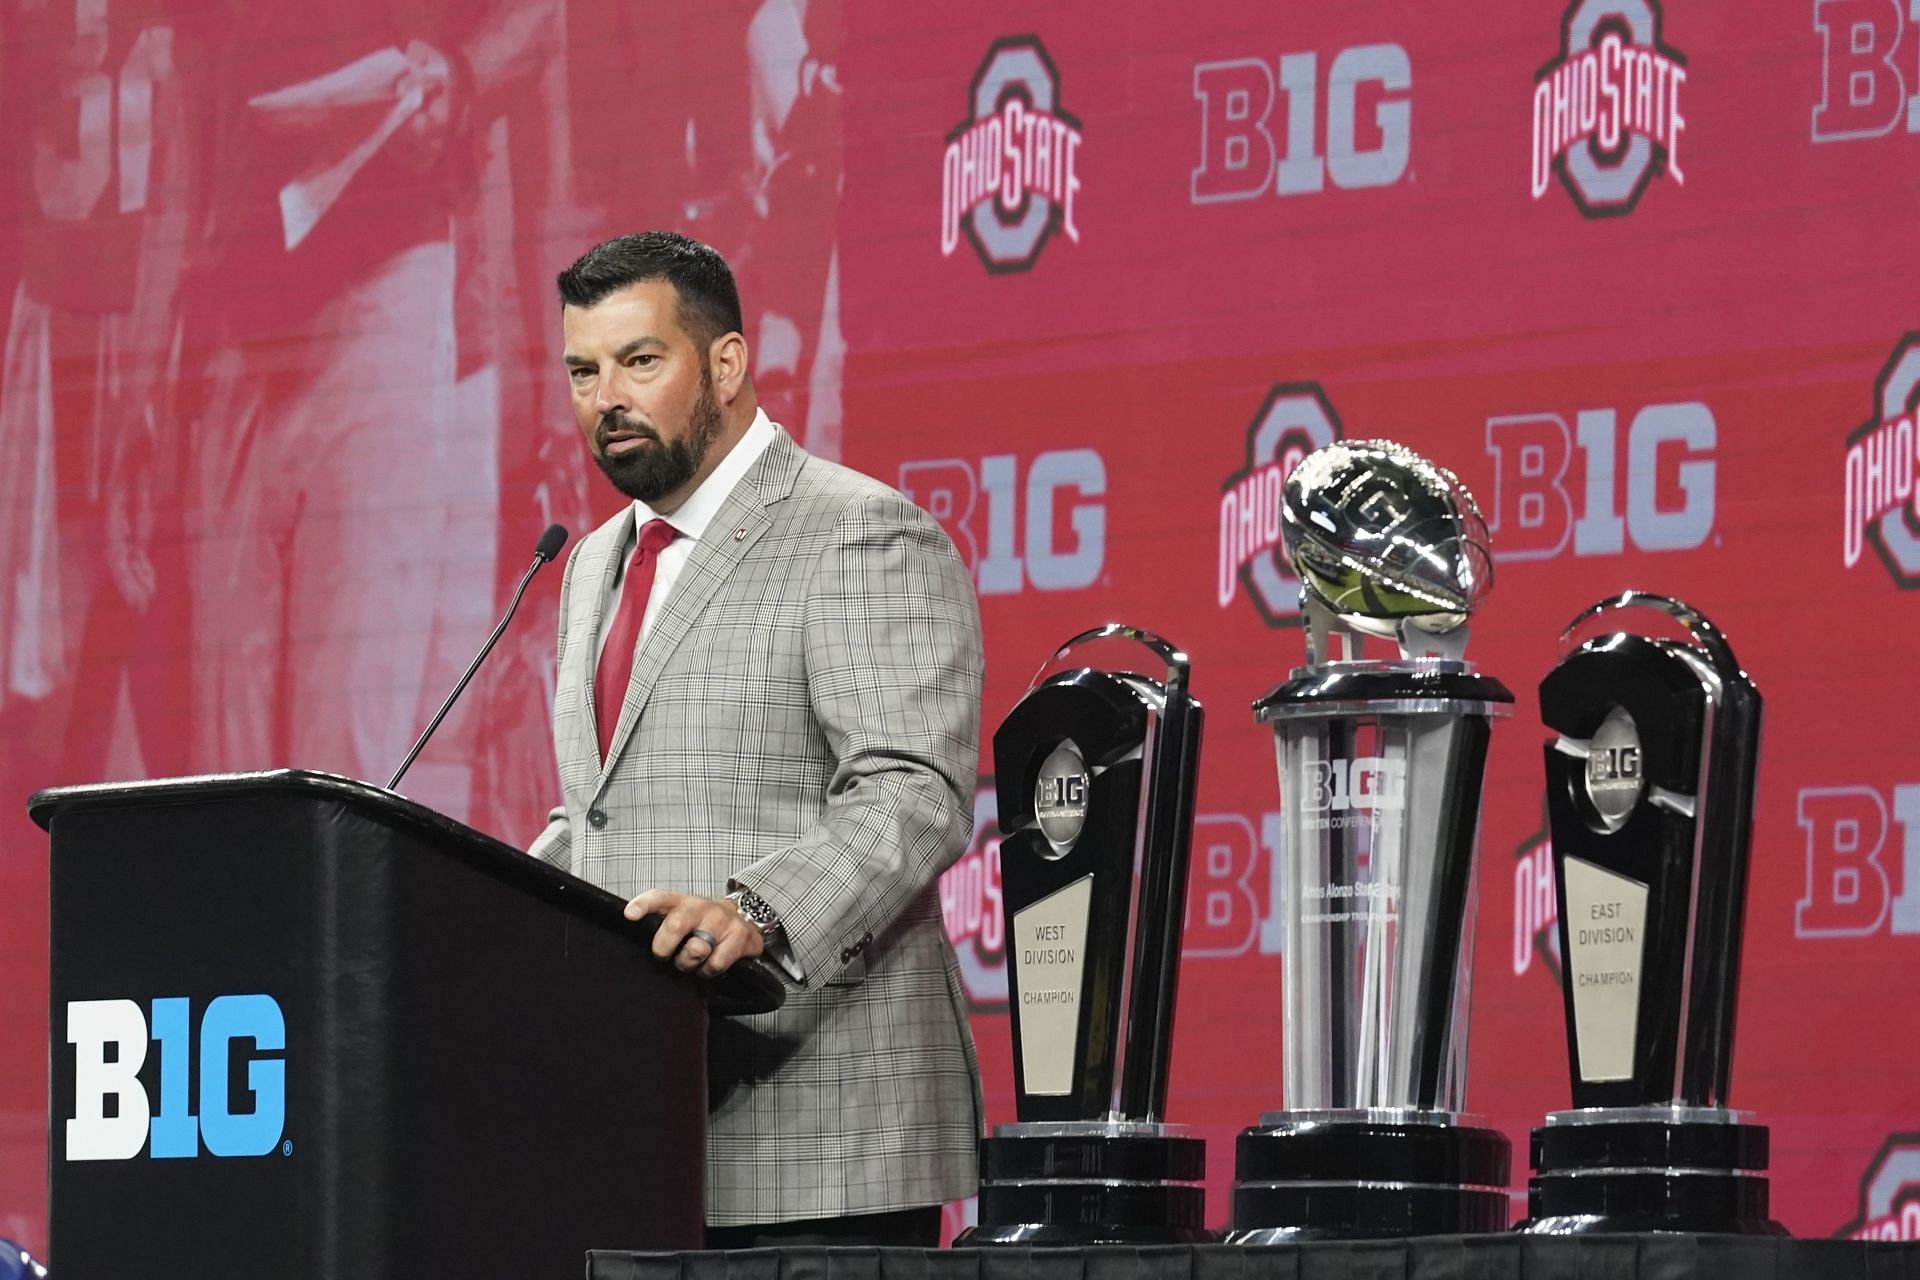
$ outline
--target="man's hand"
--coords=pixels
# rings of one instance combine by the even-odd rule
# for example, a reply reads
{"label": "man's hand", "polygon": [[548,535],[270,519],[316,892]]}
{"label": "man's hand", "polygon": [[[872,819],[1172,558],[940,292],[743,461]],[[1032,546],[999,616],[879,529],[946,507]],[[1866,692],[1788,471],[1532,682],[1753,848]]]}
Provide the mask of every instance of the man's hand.
{"label": "man's hand", "polygon": [[627,919],[637,921],[656,914],[664,917],[652,943],[652,952],[661,959],[671,957],[677,969],[712,977],[723,973],[740,959],[762,955],[766,942],[759,927],[744,919],[731,899],[714,899],[654,888],[634,897],[623,910]]}

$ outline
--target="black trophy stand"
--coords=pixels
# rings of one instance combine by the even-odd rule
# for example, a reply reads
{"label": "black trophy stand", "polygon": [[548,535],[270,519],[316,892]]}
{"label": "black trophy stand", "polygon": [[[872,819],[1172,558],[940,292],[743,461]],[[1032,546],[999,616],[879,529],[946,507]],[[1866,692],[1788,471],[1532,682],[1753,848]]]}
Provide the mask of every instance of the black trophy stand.
{"label": "black trophy stand", "polygon": [[962,1246],[1205,1243],[1205,1142],[1163,1123],[1203,708],[1189,694],[1187,656],[1153,634],[1111,624],[1072,638],[1040,671],[1089,641],[1117,637],[1142,643],[1166,663],[1166,679],[1081,667],[1033,684],[994,736],[1018,1123],[999,1126],[982,1143],[979,1224],[955,1241]]}
{"label": "black trophy stand", "polygon": [[1563,658],[1541,683],[1542,720],[1559,736],[1545,750],[1573,1105],[1532,1133],[1528,1218],[1518,1230],[1544,1234],[1660,1231],[1784,1235],[1768,1214],[1768,1131],[1727,1108],[1762,699],[1720,631],[1694,609],[1670,598],[1632,591],[1590,607],[1568,627],[1561,645],[1599,614],[1632,607],[1655,609],[1682,625],[1690,640],[1660,639],[1624,631],[1591,638]]}

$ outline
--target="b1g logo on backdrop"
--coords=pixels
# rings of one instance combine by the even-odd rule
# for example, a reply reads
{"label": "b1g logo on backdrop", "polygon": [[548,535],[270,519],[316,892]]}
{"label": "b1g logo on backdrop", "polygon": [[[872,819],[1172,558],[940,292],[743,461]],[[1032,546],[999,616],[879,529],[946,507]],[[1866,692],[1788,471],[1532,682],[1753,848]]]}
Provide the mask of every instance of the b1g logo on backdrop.
{"label": "b1g logo on backdrop", "polygon": [[1218,605],[1225,610],[1243,588],[1269,626],[1298,626],[1300,581],[1287,564],[1281,538],[1281,514],[1285,483],[1293,468],[1310,452],[1343,437],[1341,423],[1317,382],[1275,384],[1248,427],[1245,461],[1224,483],[1219,514],[1220,539],[1216,581]]}
{"label": "b1g logo on backdrop", "polygon": [[[1643,406],[1630,419],[1622,458],[1619,425],[1622,414],[1612,407],[1580,410],[1571,425],[1559,413],[1537,412],[1489,418],[1486,427],[1486,450],[1494,464],[1495,486],[1489,521],[1496,558],[1507,561],[1553,558],[1570,549],[1577,557],[1620,554],[1630,546],[1645,551],[1689,550],[1706,544],[1716,524],[1717,425],[1711,410],[1699,401]],[[1570,491],[1566,474],[1578,451],[1584,465],[1584,483]]]}
{"label": "b1g logo on backdrop", "polygon": [[1056,229],[1078,244],[1077,202],[1081,184],[1077,166],[1082,137],[1080,124],[1060,106],[1060,75],[1037,35],[1022,35],[997,39],[974,77],[969,92],[970,115],[948,137],[943,157],[941,252],[952,256],[964,236],[991,273],[1019,272],[1029,270]]}
{"label": "b1g logo on backdrop", "polygon": [[1901,1241],[1920,1240],[1920,1133],[1898,1133],[1889,1136],[1875,1155],[1861,1181],[1859,1217],[1836,1232],[1836,1237],[1860,1240]]}
{"label": "b1g logo on backdrop", "polygon": [[1920,470],[1920,368],[1920,331],[1903,337],[1876,380],[1872,415],[1848,435],[1845,463],[1845,519],[1844,564],[1853,568],[1869,546],[1899,588],[1920,588],[1920,486],[1915,486],[1916,470]]}
{"label": "b1g logo on backdrop", "polygon": [[1802,895],[1795,909],[1795,934],[1802,939],[1860,938],[1888,931],[1897,935],[1920,935],[1920,782],[1893,786],[1890,796],[1868,786],[1802,788],[1797,797],[1797,822],[1803,834],[1805,875]]}
{"label": "b1g logo on backdrop", "polygon": [[[1243,58],[1201,63],[1194,68],[1193,95],[1199,106],[1199,161],[1190,176],[1190,201],[1195,205],[1321,192],[1330,180],[1335,189],[1351,190],[1392,185],[1404,177],[1410,161],[1412,71],[1405,48],[1385,42],[1348,48],[1333,56],[1323,78],[1316,52],[1285,53],[1273,64],[1262,58]],[[1275,80],[1284,99],[1284,144],[1278,143],[1270,123],[1277,101]],[[1371,103],[1371,119],[1364,129],[1360,122],[1362,98]],[[1325,120],[1323,143],[1319,127],[1322,106]]]}
{"label": "b1g logo on backdrop", "polygon": [[[70,1162],[131,1160],[145,1150],[152,1159],[193,1158],[204,1152],[215,1157],[261,1156],[280,1146],[285,1121],[286,1060],[278,1055],[286,1050],[286,1023],[278,1002],[264,993],[215,997],[202,1012],[196,1037],[188,998],[162,998],[151,1001],[151,1015],[136,1002],[123,999],[76,1001],[66,1004],[66,1042],[74,1047],[74,1115],[64,1122],[64,1158]],[[141,1077],[151,1045],[157,1048],[156,1101]],[[235,1096],[249,1103],[236,1108]]]}
{"label": "b1g logo on backdrop", "polygon": [[941,459],[906,462],[899,467],[898,488],[942,524],[975,577],[980,595],[1017,594],[1029,587],[1041,591],[1065,591],[1089,587],[1099,580],[1105,565],[1107,515],[1104,500],[1107,484],[1105,464],[1099,452],[1083,448],[1043,452],[1032,459],[1023,476],[1020,459],[1010,454],[979,459]]}
{"label": "b1g logo on backdrop", "polygon": [[1687,76],[1684,56],[1662,42],[1662,11],[1653,0],[1575,0],[1563,16],[1561,53],[1537,72],[1532,105],[1531,193],[1535,201],[1544,197],[1556,176],[1586,218],[1630,214],[1655,177],[1665,174],[1684,184],[1678,149],[1686,126],[1681,97]]}
{"label": "b1g logo on backdrop", "polygon": [[1812,111],[1811,137],[1818,144],[1882,137],[1897,130],[1920,134],[1920,91],[1909,96],[1909,89],[1920,87],[1920,41],[1908,41],[1910,0],[1813,0],[1813,29],[1820,36],[1822,50],[1821,99]]}

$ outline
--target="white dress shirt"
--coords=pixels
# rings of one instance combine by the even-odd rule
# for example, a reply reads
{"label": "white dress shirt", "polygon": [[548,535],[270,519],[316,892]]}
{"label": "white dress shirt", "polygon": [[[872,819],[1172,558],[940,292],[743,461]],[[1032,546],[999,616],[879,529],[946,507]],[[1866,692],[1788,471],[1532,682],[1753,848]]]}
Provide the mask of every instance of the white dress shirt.
{"label": "white dress shirt", "polygon": [[[773,441],[777,428],[762,410],[758,409],[747,431],[701,485],[671,514],[663,515],[637,499],[633,504],[635,514],[634,531],[622,553],[622,568],[613,585],[596,644],[596,665],[604,648],[607,631],[620,606],[625,584],[625,566],[630,563],[639,528],[652,519],[665,519],[680,535],[657,555],[655,574],[640,632],[641,640],[657,619],[677,579],[713,519],[747,471]],[[730,537],[731,529],[719,533]]]}

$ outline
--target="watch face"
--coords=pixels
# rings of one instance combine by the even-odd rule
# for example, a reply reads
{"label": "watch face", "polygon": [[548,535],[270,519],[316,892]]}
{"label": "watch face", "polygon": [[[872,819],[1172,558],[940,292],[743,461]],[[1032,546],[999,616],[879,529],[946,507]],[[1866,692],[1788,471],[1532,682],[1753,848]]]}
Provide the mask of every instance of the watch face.
{"label": "watch face", "polygon": [[776,913],[766,901],[750,890],[740,890],[730,896],[735,902],[742,917],[765,931],[769,931],[778,924]]}

